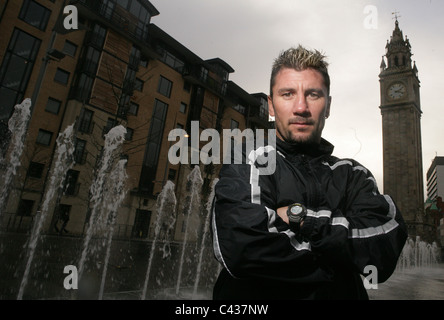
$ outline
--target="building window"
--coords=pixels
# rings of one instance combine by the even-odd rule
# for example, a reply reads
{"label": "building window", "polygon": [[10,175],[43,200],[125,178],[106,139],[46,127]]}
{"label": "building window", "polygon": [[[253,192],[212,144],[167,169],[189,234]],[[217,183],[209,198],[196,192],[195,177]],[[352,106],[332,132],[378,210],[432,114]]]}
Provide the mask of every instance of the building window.
{"label": "building window", "polygon": [[160,60],[162,61],[169,66],[176,70],[180,72],[182,71],[184,66],[184,62],[171,53],[166,50],[160,46],[157,49],[158,52],[162,54],[162,58]]}
{"label": "building window", "polygon": [[86,109],[84,109],[81,115],[80,122],[79,121],[78,131],[84,133],[91,133],[93,128],[93,121],[92,121],[94,113],[93,111]]}
{"label": "building window", "polygon": [[239,122],[233,119],[231,119],[231,126],[230,124],[231,130],[238,129],[239,127]]}
{"label": "building window", "polygon": [[72,206],[70,205],[60,204],[57,209],[57,219],[55,222],[54,227],[55,231],[59,233],[60,235],[63,231],[67,233],[69,232],[65,229],[65,228],[69,220],[71,208]]}
{"label": "building window", "polygon": [[90,36],[90,40],[89,44],[94,45],[94,46],[100,48],[101,50],[103,46],[106,38],[107,31],[105,28],[98,24],[95,24],[93,28],[93,30]]}
{"label": "building window", "polygon": [[[129,94],[127,95],[132,95],[134,90],[136,90],[136,86],[140,87],[141,89],[143,86],[143,82],[141,83],[136,83],[137,79],[136,80],[136,75],[137,71],[129,66],[128,67],[125,76],[125,77],[123,85],[123,92]],[[141,81],[140,78],[139,81]]]}
{"label": "building window", "polygon": [[169,169],[168,174],[168,180],[175,181],[176,177],[177,170],[173,169]]}
{"label": "building window", "polygon": [[191,84],[187,81],[185,81],[183,86],[183,90],[187,92],[190,92],[191,90]]}
{"label": "building window", "polygon": [[169,98],[170,98],[171,94],[172,86],[172,82],[169,80],[161,76],[160,77],[158,89],[158,92],[163,95]]}
{"label": "building window", "polygon": [[74,96],[80,101],[85,101],[89,99],[91,92],[94,79],[83,72],[78,78],[76,86],[74,89]]}
{"label": "building window", "polygon": [[86,161],[87,152],[86,151],[86,141],[81,139],[76,139],[74,154],[74,161],[78,164],[84,164]]}
{"label": "building window", "polygon": [[66,195],[77,195],[79,190],[78,177],[79,179],[79,171],[73,170],[68,170],[64,186],[65,194]]}
{"label": "building window", "polygon": [[125,9],[127,9],[129,1],[130,0],[116,0],[116,3]]}
{"label": "building window", "polygon": [[236,105],[232,107],[232,108],[245,115],[246,109],[243,105],[239,104]]}
{"label": "building window", "polygon": [[38,135],[36,141],[39,144],[46,145],[44,146],[48,146],[50,145],[53,133],[42,129],[39,129]]}
{"label": "building window", "polygon": [[12,113],[15,105],[23,100],[25,90],[26,90],[28,83],[41,42],[40,40],[18,29],[15,29],[11,37],[8,48],[4,56],[2,64],[0,68],[0,119],[8,119]]}
{"label": "building window", "polygon": [[150,224],[151,216],[152,212],[147,210],[137,209],[136,210],[136,214],[133,228],[132,233],[132,237],[137,238],[147,238]]}
{"label": "building window", "polygon": [[131,97],[126,93],[122,93],[119,101],[119,105],[117,113],[119,117],[126,119],[128,112],[130,100]]}
{"label": "building window", "polygon": [[186,104],[182,102],[181,102],[179,110],[181,113],[186,113],[187,108],[187,104]]}
{"label": "building window", "polygon": [[103,129],[103,135],[105,135],[113,128],[117,125],[117,123],[116,119],[112,118],[108,118],[106,125]]}
{"label": "building window", "polygon": [[77,45],[67,40],[66,40],[64,45],[63,52],[64,53],[70,56],[75,57],[77,50]]}
{"label": "building window", "polygon": [[21,199],[18,206],[17,215],[20,216],[31,216],[32,214],[34,203],[34,201],[33,200],[29,200]]}
{"label": "building window", "polygon": [[101,55],[100,51],[90,46],[87,50],[86,52],[85,59],[83,65],[82,71],[89,74],[90,75],[95,75],[96,73],[100,58],[100,54]]}
{"label": "building window", "polygon": [[127,132],[125,136],[125,141],[131,141],[133,138],[134,130],[130,128],[126,128]]}
{"label": "building window", "polygon": [[200,78],[201,81],[206,82],[208,75],[209,71],[205,67],[201,67],[201,71]]}
{"label": "building window", "polygon": [[129,65],[134,68],[137,68],[140,62],[141,58],[141,52],[138,48],[133,46],[130,53],[129,61]]}
{"label": "building window", "polygon": [[145,164],[149,166],[155,166],[157,163],[158,155],[159,155],[163,132],[168,106],[168,105],[156,99],[152,118],[151,119],[151,123],[148,140],[147,156]]}
{"label": "building window", "polygon": [[59,112],[61,105],[61,101],[57,100],[53,98],[49,97],[46,106],[45,111],[52,113],[57,115]]}
{"label": "building window", "polygon": [[146,68],[148,67],[148,58],[144,57],[146,56],[141,56],[141,57],[140,61],[139,66]]}
{"label": "building window", "polygon": [[128,110],[128,114],[135,116],[137,116],[138,112],[139,106],[137,103],[131,102],[129,104]]}
{"label": "building window", "polygon": [[268,104],[267,100],[260,98],[261,103],[259,111],[259,116],[264,119],[268,119]]}
{"label": "building window", "polygon": [[55,75],[54,80],[55,81],[64,85],[67,85],[69,80],[70,73],[58,67]]}
{"label": "building window", "polygon": [[142,92],[143,90],[144,83],[141,79],[137,78],[134,81],[134,90]]}
{"label": "building window", "polygon": [[18,18],[33,26],[43,31],[46,29],[50,15],[51,15],[51,11],[45,7],[32,0],[25,0],[22,7]]}
{"label": "building window", "polygon": [[42,176],[45,165],[45,164],[35,162],[31,162],[28,169],[28,176],[34,178],[38,178],[39,180]]}
{"label": "building window", "polygon": [[102,0],[104,1],[100,1],[100,13],[106,17],[108,19],[110,19],[112,17],[114,10],[115,4],[113,1],[109,0]]}

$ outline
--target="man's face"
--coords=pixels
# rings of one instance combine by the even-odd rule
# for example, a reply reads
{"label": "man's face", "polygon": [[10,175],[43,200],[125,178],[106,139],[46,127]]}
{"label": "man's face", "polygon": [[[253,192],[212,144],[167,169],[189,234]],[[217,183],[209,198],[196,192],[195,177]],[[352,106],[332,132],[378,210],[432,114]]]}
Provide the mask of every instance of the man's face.
{"label": "man's face", "polygon": [[268,96],[269,114],[275,117],[276,133],[277,137],[285,141],[293,143],[319,143],[326,119],[329,115],[330,109],[331,98],[328,94],[321,72],[311,69],[300,71],[294,69],[282,68],[276,76],[275,83],[272,89],[272,97]]}

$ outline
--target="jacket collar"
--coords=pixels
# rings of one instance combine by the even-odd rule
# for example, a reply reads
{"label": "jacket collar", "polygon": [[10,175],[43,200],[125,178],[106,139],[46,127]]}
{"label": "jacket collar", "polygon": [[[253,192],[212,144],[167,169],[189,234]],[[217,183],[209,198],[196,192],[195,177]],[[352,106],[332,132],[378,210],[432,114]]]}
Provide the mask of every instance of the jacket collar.
{"label": "jacket collar", "polygon": [[311,144],[289,143],[282,140],[276,137],[277,150],[283,153],[284,155],[295,156],[300,154],[304,154],[313,158],[324,155],[331,155],[333,151],[334,147],[331,143],[326,140],[322,138],[320,144]]}

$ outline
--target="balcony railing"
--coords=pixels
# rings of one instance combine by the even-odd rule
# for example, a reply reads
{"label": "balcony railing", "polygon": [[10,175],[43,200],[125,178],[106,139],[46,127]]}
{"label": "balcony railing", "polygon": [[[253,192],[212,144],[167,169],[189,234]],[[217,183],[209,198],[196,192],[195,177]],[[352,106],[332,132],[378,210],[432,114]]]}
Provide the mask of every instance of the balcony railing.
{"label": "balcony railing", "polygon": [[[128,18],[117,11],[115,6],[108,6],[107,3],[101,3],[101,1],[93,0],[79,0],[76,4],[81,4],[87,9],[91,12],[103,18],[110,23],[110,25],[114,27],[118,30],[123,31],[127,35],[136,39],[144,41],[147,40],[148,30],[148,24],[143,27],[137,24],[138,21],[136,17],[133,17],[128,11]],[[79,10],[80,14],[85,13],[79,5]],[[135,19],[129,20],[130,16]]]}
{"label": "balcony railing", "polygon": [[202,73],[200,67],[185,66],[182,70],[182,75],[187,79],[191,78],[195,81],[199,82],[205,87],[219,95],[225,96],[226,92],[226,83],[218,80],[206,74],[204,77]]}

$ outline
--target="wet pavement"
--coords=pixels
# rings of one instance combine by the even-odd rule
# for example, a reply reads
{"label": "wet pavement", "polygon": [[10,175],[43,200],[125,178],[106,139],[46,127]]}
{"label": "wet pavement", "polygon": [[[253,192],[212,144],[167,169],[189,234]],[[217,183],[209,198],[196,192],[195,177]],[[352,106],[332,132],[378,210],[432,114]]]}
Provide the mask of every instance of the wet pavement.
{"label": "wet pavement", "polygon": [[367,291],[371,300],[444,300],[444,264],[440,264],[432,267],[427,267],[408,269],[402,271],[398,270],[384,283],[378,285],[378,289],[372,289]]}

